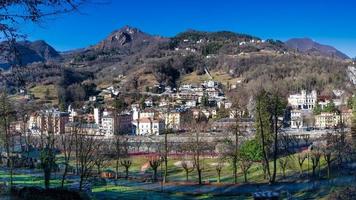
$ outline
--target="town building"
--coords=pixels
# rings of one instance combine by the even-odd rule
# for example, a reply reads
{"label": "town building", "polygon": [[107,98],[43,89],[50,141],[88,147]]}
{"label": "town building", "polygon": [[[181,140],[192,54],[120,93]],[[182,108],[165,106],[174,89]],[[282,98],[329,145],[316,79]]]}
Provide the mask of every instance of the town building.
{"label": "town building", "polygon": [[27,123],[28,127],[29,130],[34,133],[36,132],[40,132],[38,131],[43,130],[43,120],[44,120],[41,114],[37,112],[35,112],[31,114]]}
{"label": "town building", "polygon": [[101,124],[101,113],[99,108],[94,108],[94,112],[93,110],[94,114],[94,120],[95,124]]}
{"label": "town building", "polygon": [[197,106],[197,101],[195,100],[188,100],[185,102],[185,106],[188,107],[192,108]]}
{"label": "town building", "polygon": [[289,96],[288,101],[289,105],[291,105],[293,109],[309,110],[313,110],[317,102],[317,93],[314,89],[311,93],[307,93],[307,91],[306,90],[302,90],[300,94],[294,94]]}
{"label": "town building", "polygon": [[69,114],[66,112],[62,112],[57,110],[51,109],[52,110],[47,110],[42,113],[41,112],[42,117],[41,121],[42,125],[41,125],[43,133],[65,134],[65,125],[68,121],[69,123]]}
{"label": "town building", "polygon": [[116,115],[111,111],[109,111],[105,110],[101,119],[101,132],[107,137],[112,137],[116,134],[123,133],[130,133],[131,131],[132,114],[128,113],[120,113]]}
{"label": "town building", "polygon": [[132,127],[132,114],[130,113],[119,113],[117,117],[117,132],[120,134],[127,134],[131,133]]}
{"label": "town building", "polygon": [[150,118],[139,118],[141,119],[134,120],[133,123],[133,128],[132,130],[133,134],[138,135],[158,135],[162,134],[165,128],[165,124],[163,120],[156,119]]}
{"label": "town building", "polygon": [[103,134],[100,132],[100,128],[98,124],[88,123],[72,122],[66,123],[65,130],[67,133],[71,133],[75,132],[78,134],[93,136],[100,136]]}
{"label": "town building", "polygon": [[167,128],[172,129],[176,131],[181,130],[184,128],[184,124],[190,119],[192,119],[192,113],[186,110],[181,111],[177,110],[173,110],[164,114],[165,124]]}
{"label": "town building", "polygon": [[339,115],[336,113],[323,112],[315,116],[315,127],[318,128],[323,129],[328,128],[332,128],[338,126],[340,121],[340,115]]}
{"label": "town building", "polygon": [[291,112],[290,127],[294,129],[298,129],[303,127],[303,114],[301,110],[292,110]]}
{"label": "town building", "polygon": [[351,127],[352,122],[352,118],[353,114],[352,113],[352,109],[345,108],[341,108],[340,111],[340,122],[344,124],[343,125],[347,127]]}

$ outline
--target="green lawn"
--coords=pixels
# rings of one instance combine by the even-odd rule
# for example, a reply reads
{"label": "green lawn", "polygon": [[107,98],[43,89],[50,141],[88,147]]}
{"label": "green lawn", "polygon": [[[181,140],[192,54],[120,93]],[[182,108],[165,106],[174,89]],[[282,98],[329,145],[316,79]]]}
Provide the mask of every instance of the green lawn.
{"label": "green lawn", "polygon": [[34,95],[34,97],[39,99],[43,101],[46,100],[46,92],[48,89],[49,94],[47,98],[54,104],[58,104],[58,98],[57,89],[55,85],[51,84],[52,85],[38,85],[29,89],[30,93]]}
{"label": "green lawn", "polygon": [[[212,164],[219,162],[217,158],[206,158],[202,159],[203,173],[202,172],[204,181],[215,182],[217,181],[217,176],[216,167]],[[174,165],[181,160],[176,158],[171,157],[168,162],[169,174],[169,180],[174,181],[185,181],[185,173],[182,167]],[[262,167],[260,163],[254,163],[249,171],[248,178],[248,182],[258,183],[262,183],[266,182],[263,175]],[[134,175],[142,174],[141,167],[148,162],[148,158],[144,156],[135,156],[130,158],[132,162],[132,165],[130,169],[130,173]],[[221,181],[227,183],[232,183],[233,179],[231,163],[228,160],[224,162],[227,164],[223,168],[221,175]],[[299,166],[297,161],[296,157],[291,157],[288,165],[286,171],[286,176],[297,175],[299,174]],[[303,169],[304,173],[310,173],[311,175],[312,167],[311,160],[309,160],[309,165],[306,159],[303,165]],[[189,176],[190,181],[197,181],[197,173],[195,169]],[[106,163],[106,169],[115,170],[115,161],[111,161],[113,162]],[[322,157],[320,160],[320,170],[325,172],[326,164]],[[239,167],[238,172],[238,182],[243,182],[243,176],[242,172]],[[278,178],[282,178],[282,172],[279,166],[279,164],[277,161],[277,174]],[[146,174],[152,173],[150,167],[146,172]],[[119,171],[123,173],[124,168],[120,166]],[[326,176],[325,173],[321,173],[322,178]],[[272,162],[270,162],[270,166],[272,166]],[[159,175],[160,171],[161,167],[159,167]]]}
{"label": "green lawn", "polygon": [[[134,186],[118,186],[109,184],[105,186],[93,186],[92,192],[96,198],[101,199],[148,199],[144,197],[150,196],[150,199],[187,199],[187,196],[177,193],[170,194],[144,190]],[[149,167],[146,172],[141,172],[141,167],[148,162],[148,158],[144,156],[134,156],[130,158],[133,164],[130,170],[130,177],[142,178],[144,176],[149,177],[153,174]],[[219,162],[217,158],[207,158],[202,159],[203,173],[203,181],[216,182],[217,177],[216,168],[211,164]],[[181,167],[174,164],[181,159],[170,157],[168,163],[169,169],[169,174],[168,181],[172,181],[185,182],[185,173]],[[32,186],[44,186],[44,182],[42,176],[36,177],[30,174],[14,174],[14,183],[17,184]],[[268,182],[263,178],[262,168],[260,163],[254,163],[249,172],[248,178],[249,182],[256,183],[264,183]],[[317,191],[299,192],[301,193],[292,194],[299,199],[306,199],[325,198],[330,192],[330,190],[323,189]],[[232,183],[233,181],[232,169],[228,161],[228,164],[223,168],[221,176],[222,183]],[[296,159],[291,159],[289,166],[287,169],[287,177],[296,175],[296,178],[299,174],[299,167]],[[190,199],[227,199],[232,197],[215,197],[210,194],[204,194]],[[53,173],[51,184],[54,187],[59,187],[61,182],[59,173],[56,179]],[[307,159],[303,165],[304,173],[311,172],[311,162],[309,161],[309,169]],[[189,181],[197,182],[197,174],[195,170],[189,174]],[[115,161],[113,161],[106,163],[105,169],[115,170]],[[325,177],[325,162],[321,157],[321,164],[320,168],[322,177]],[[243,182],[243,176],[239,168],[238,180],[239,184]],[[0,177],[6,178],[10,176],[3,171],[0,171]],[[249,199],[252,197],[246,196],[237,196],[233,199]],[[282,176],[279,166],[277,169],[277,176],[280,180]],[[63,157],[59,154],[57,161],[58,164],[63,161]],[[332,176],[337,176],[338,171],[332,171]],[[124,168],[120,166],[120,172],[124,173]],[[160,166],[159,168],[158,174],[161,175]],[[74,166],[74,161],[72,161],[70,165]],[[66,184],[70,184],[67,181]],[[333,190],[338,188],[332,188]]]}
{"label": "green lawn", "polygon": [[168,199],[172,200],[177,199],[203,199],[201,200],[208,199],[218,199],[227,200],[232,198],[235,199],[252,199],[252,197],[248,196],[215,196],[207,194],[200,195],[194,196],[190,195],[186,195],[179,193],[164,193],[152,191],[146,191],[135,188],[136,187],[116,186],[111,185],[109,186],[105,186],[94,188],[92,191],[98,199],[163,199]]}

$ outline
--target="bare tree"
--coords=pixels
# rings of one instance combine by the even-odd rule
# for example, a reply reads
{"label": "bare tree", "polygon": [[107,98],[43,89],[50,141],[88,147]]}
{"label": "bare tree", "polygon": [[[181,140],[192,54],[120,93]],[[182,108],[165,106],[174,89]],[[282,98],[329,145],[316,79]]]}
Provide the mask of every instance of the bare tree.
{"label": "bare tree", "polygon": [[60,149],[63,155],[64,159],[64,169],[62,177],[61,184],[62,188],[64,187],[64,183],[69,169],[69,164],[72,157],[72,153],[74,149],[74,143],[75,141],[74,136],[76,131],[77,131],[75,126],[73,131],[71,128],[70,132],[60,135]]}
{"label": "bare tree", "polygon": [[41,153],[40,157],[41,161],[41,166],[43,170],[44,174],[44,178],[45,186],[46,189],[49,189],[50,185],[51,175],[52,171],[55,169],[56,163],[55,146],[56,142],[55,134],[55,130],[54,130],[57,125],[57,121],[53,115],[53,114],[49,113],[47,117],[47,121],[48,127],[46,131],[46,133],[42,134],[41,139],[41,144],[42,142],[41,149]]}
{"label": "bare tree", "polygon": [[121,166],[125,167],[125,179],[128,179],[129,173],[129,168],[131,167],[132,163],[132,162],[133,161],[129,160],[125,159],[127,160],[121,160],[120,162]]}
{"label": "bare tree", "polygon": [[181,160],[181,165],[185,172],[186,178],[187,183],[189,179],[189,173],[193,172],[195,167],[193,162],[187,160],[183,160],[182,162]]}
{"label": "bare tree", "polygon": [[224,166],[224,164],[220,159],[217,164],[216,162],[216,164],[215,169],[217,173],[217,183],[220,183],[221,181],[221,172]]}
{"label": "bare tree", "polygon": [[94,163],[97,169],[98,176],[100,176],[101,173],[103,168],[107,167],[107,163],[109,155],[108,155],[109,150],[107,145],[106,145],[105,141],[101,141],[102,143],[102,145],[98,145],[100,146],[96,149]]}
{"label": "bare tree", "polygon": [[152,158],[149,160],[149,164],[152,170],[153,170],[153,174],[152,178],[155,183],[157,180],[157,172],[158,168],[161,164],[161,161],[157,158]]}
{"label": "bare tree", "polygon": [[142,147],[143,142],[143,138],[140,136],[136,137],[135,136],[134,146],[136,147],[136,151],[139,152],[140,152],[140,148]]}
{"label": "bare tree", "polygon": [[316,170],[320,163],[321,152],[320,154],[320,152],[316,150],[312,150],[310,156],[312,164],[312,174],[313,178],[316,178]]}
{"label": "bare tree", "polygon": [[200,135],[206,131],[208,127],[208,123],[204,121],[202,121],[196,120],[198,121],[194,124],[192,124],[193,131],[194,137],[192,146],[192,150],[194,162],[194,165],[198,175],[198,180],[199,184],[202,184],[202,172],[204,168],[203,166],[203,162],[202,158],[204,150],[204,143],[202,140],[202,136]]}
{"label": "bare tree", "polygon": [[[166,183],[167,182],[168,174],[168,155],[169,151],[168,144],[168,134],[172,132],[170,128],[167,125],[164,131],[164,151],[163,155],[164,167],[164,172],[163,183]],[[168,111],[168,115],[170,114],[169,112],[171,111]]]}
{"label": "bare tree", "polygon": [[327,167],[327,177],[330,178],[331,165],[332,163],[335,159],[335,146],[337,146],[337,140],[338,136],[336,134],[335,136],[331,133],[327,133],[325,137],[325,140],[323,144],[319,147],[323,156],[324,160],[326,161]]}
{"label": "bare tree", "polygon": [[234,119],[234,124],[231,128],[232,131],[234,136],[234,140],[231,144],[233,145],[233,150],[234,151],[230,152],[230,156],[232,163],[234,179],[234,183],[237,184],[237,172],[239,157],[239,137],[243,136],[243,128],[241,124],[241,119],[243,114],[243,110],[240,105],[239,102],[234,102],[233,109],[232,108],[233,114],[232,112]]}
{"label": "bare tree", "polygon": [[123,141],[121,141],[121,136],[119,135],[115,135],[114,140],[115,157],[116,162],[115,169],[115,177],[116,181],[118,179],[119,169],[120,160],[122,152],[122,147]]}
{"label": "bare tree", "polygon": [[84,134],[78,134],[77,137],[77,145],[79,174],[80,180],[79,184],[79,188],[80,192],[83,188],[83,185],[86,180],[92,175],[92,170],[95,165],[96,160],[98,153],[101,153],[97,150],[101,147],[102,143],[102,139],[97,136],[88,135]]}
{"label": "bare tree", "polygon": [[249,170],[252,166],[253,162],[247,158],[242,157],[240,160],[240,168],[243,173],[244,177],[244,182],[246,183],[248,181],[247,177]]}
{"label": "bare tree", "polygon": [[279,158],[278,160],[279,164],[282,174],[283,178],[287,177],[286,176],[286,172],[287,166],[289,162],[289,157],[287,156],[283,158]]}
{"label": "bare tree", "polygon": [[297,159],[300,171],[300,175],[304,174],[303,173],[303,165],[304,161],[307,159],[307,154],[305,153],[301,153],[297,154]]}

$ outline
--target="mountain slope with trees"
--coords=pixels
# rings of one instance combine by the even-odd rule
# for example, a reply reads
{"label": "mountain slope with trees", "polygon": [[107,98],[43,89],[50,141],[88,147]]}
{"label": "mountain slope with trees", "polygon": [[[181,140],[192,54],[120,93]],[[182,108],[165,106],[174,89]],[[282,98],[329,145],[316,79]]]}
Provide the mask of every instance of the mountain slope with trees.
{"label": "mountain slope with trees", "polygon": [[[11,63],[24,66],[31,64],[35,62],[60,61],[61,55],[51,46],[44,41],[43,40],[39,40],[31,42],[32,41],[20,41],[15,43],[12,49],[6,49],[1,52],[0,59],[0,68],[2,67],[6,69],[10,66]],[[2,46],[6,45],[4,41],[1,45]]]}
{"label": "mountain slope with trees", "polygon": [[[113,84],[121,87],[123,91],[145,90],[157,84],[161,84],[178,87],[186,77],[191,75],[202,76],[207,69],[215,74],[224,74],[224,78],[217,77],[224,86],[237,83],[228,81],[241,80],[240,86],[252,90],[261,86],[270,87],[274,84],[280,85],[282,94],[299,91],[301,89],[316,89],[320,92],[329,91],[334,88],[347,89],[351,87],[346,74],[347,67],[351,61],[334,56],[308,54],[294,50],[284,43],[277,40],[262,40],[257,37],[225,31],[215,32],[206,32],[191,30],[178,34],[174,37],[170,38],[155,36],[145,33],[136,28],[126,26],[114,32],[97,44],[87,48],[61,54],[62,60],[58,60],[55,64],[47,63],[47,67],[39,65],[15,70],[17,74],[23,74],[19,77],[11,73],[7,73],[3,84],[22,85],[14,82],[33,83],[34,77],[25,71],[36,71],[38,83],[45,82],[58,83],[60,71],[68,68],[77,73],[83,74],[82,82],[90,83],[102,87]],[[53,76],[43,69],[56,65]],[[53,51],[42,51],[43,58],[47,53]]]}

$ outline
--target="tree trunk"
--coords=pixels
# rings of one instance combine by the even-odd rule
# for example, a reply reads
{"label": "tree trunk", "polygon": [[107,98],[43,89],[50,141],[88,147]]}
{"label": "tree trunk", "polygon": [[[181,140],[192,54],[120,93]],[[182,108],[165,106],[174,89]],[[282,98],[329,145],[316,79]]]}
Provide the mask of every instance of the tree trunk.
{"label": "tree trunk", "polygon": [[218,172],[218,178],[217,183],[220,183],[221,181],[221,171],[220,170],[216,171]]}
{"label": "tree trunk", "polygon": [[100,176],[101,172],[101,165],[99,163],[97,166],[98,175]]}
{"label": "tree trunk", "polygon": [[83,187],[83,180],[84,178],[81,174],[79,184],[79,191],[82,191]]}
{"label": "tree trunk", "polygon": [[202,183],[202,174],[201,169],[198,169],[198,180],[200,186]]}
{"label": "tree trunk", "polygon": [[301,163],[299,164],[300,170],[300,175],[304,174],[303,173],[303,163]]}
{"label": "tree trunk", "polygon": [[157,180],[157,168],[153,169],[153,181],[156,182]]}
{"label": "tree trunk", "polygon": [[45,189],[49,189],[50,185],[51,171],[50,173],[49,169],[45,169],[44,172],[44,177],[45,185]]}
{"label": "tree trunk", "polygon": [[[268,176],[269,180],[271,176],[269,165],[269,162],[266,150],[266,146],[264,132],[264,126],[261,115],[261,111],[260,109],[258,110],[259,116],[259,123],[261,131],[261,140],[262,152],[265,166],[262,167],[265,167],[265,171]],[[259,103],[260,105],[260,100]]]}
{"label": "tree trunk", "polygon": [[168,170],[168,139],[167,130],[165,130],[165,148],[164,161],[165,167],[164,176],[163,183],[166,183],[167,182]]}
{"label": "tree trunk", "polygon": [[118,180],[119,166],[119,161],[117,158],[116,163],[115,171],[116,175],[115,173],[115,179]]}
{"label": "tree trunk", "polygon": [[128,179],[129,171],[129,167],[125,167],[125,179]]}
{"label": "tree trunk", "polygon": [[[237,167],[238,157],[237,159],[238,153],[238,130],[239,132],[238,127],[238,120],[237,120],[236,119],[236,125],[235,136],[235,150],[234,154],[235,152],[234,159],[234,183],[237,184],[237,171],[238,165]],[[236,111],[236,118],[237,119],[237,110]]]}
{"label": "tree trunk", "polygon": [[64,184],[68,169],[68,165],[66,162],[65,167],[62,177],[61,183],[61,187],[64,188]]}
{"label": "tree trunk", "polygon": [[247,183],[247,171],[244,171],[244,182]]}
{"label": "tree trunk", "polygon": [[233,160],[233,169],[234,179],[234,183],[237,184],[237,159],[236,156]]}
{"label": "tree trunk", "polygon": [[277,170],[277,163],[278,145],[278,124],[277,107],[277,99],[275,103],[275,107],[274,126],[274,143],[273,160],[273,172],[271,180],[270,178],[270,183],[275,183]]}

